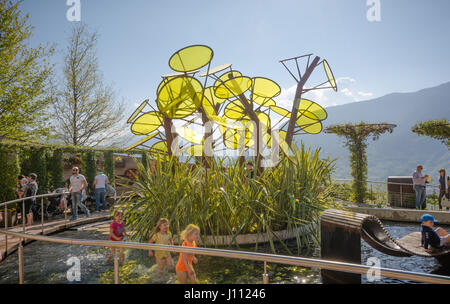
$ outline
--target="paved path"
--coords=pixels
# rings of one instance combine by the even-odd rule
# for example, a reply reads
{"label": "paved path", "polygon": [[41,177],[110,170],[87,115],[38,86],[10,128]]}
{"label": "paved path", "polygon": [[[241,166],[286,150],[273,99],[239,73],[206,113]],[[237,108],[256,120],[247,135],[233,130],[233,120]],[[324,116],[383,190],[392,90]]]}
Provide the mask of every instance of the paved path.
{"label": "paved path", "polygon": [[[84,215],[80,216],[77,220],[73,221],[62,219],[46,222],[44,223],[43,227],[43,234],[48,235],[54,233],[63,231],[69,229],[69,228],[97,222],[105,221],[111,218],[111,213],[108,211],[102,212],[91,213],[91,217],[85,219]],[[6,251],[5,244],[6,238],[4,234],[0,234],[0,261],[4,260],[6,257],[16,251],[19,246],[20,242],[20,238],[8,236],[7,247],[8,245],[7,252]],[[42,234],[42,230],[40,222],[39,223],[31,226],[26,227],[26,233],[37,235]],[[8,228],[8,231],[23,232],[23,226],[15,226],[12,228]],[[32,240],[25,240],[24,245],[32,242]],[[4,231],[4,228],[0,230]]]}

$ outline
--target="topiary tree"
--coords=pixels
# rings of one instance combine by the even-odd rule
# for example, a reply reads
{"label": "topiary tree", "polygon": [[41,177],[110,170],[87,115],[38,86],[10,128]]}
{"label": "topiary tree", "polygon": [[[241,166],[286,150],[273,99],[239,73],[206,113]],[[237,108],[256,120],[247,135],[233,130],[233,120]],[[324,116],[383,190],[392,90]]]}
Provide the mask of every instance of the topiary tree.
{"label": "topiary tree", "polygon": [[62,186],[63,178],[64,167],[63,162],[63,151],[60,149],[55,149],[57,150],[53,150],[52,154],[48,154],[47,168],[48,174],[48,185],[51,191]]}
{"label": "topiary tree", "polygon": [[95,151],[91,150],[86,150],[82,155],[82,160],[83,174],[85,177],[88,183],[88,192],[92,192],[94,188],[93,184],[95,177],[97,168],[96,167],[96,158]]}
{"label": "topiary tree", "polygon": [[37,174],[38,194],[43,194],[47,193],[48,189],[48,182],[47,159],[47,154],[48,150],[44,147],[30,147],[21,151],[20,161],[21,173],[27,175],[33,173]]}
{"label": "topiary tree", "polygon": [[450,123],[446,118],[439,120],[431,120],[423,122],[418,123],[411,128],[411,130],[419,135],[425,135],[433,138],[439,140],[448,147],[450,146]]}
{"label": "topiary tree", "polygon": [[371,136],[374,141],[378,139],[380,135],[386,132],[392,133],[392,132],[396,125],[384,123],[374,124],[368,124],[364,122],[356,124],[349,123],[332,125],[325,129],[325,133],[332,133],[345,138],[344,146],[349,148],[350,154],[350,158],[351,174],[353,178],[352,191],[353,189],[354,198],[357,203],[364,203],[367,197],[367,187],[366,183],[367,175],[367,154],[366,156],[367,139]]}
{"label": "topiary tree", "polygon": [[115,165],[113,153],[112,151],[107,151],[103,153],[104,159],[104,172],[107,176],[111,185],[111,186],[115,187]]}
{"label": "topiary tree", "polygon": [[19,173],[20,175],[19,157],[17,151],[17,149],[5,146],[0,144],[0,202],[3,202],[15,199],[16,197],[16,189],[18,178]]}

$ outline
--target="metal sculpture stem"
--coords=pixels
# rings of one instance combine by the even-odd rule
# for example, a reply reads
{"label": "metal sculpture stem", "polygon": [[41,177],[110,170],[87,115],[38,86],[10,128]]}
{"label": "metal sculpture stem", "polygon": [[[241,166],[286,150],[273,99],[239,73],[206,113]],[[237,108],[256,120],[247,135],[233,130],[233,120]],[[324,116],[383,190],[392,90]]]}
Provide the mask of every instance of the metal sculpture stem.
{"label": "metal sculpture stem", "polygon": [[293,138],[295,125],[297,118],[298,111],[302,93],[303,87],[307,81],[317,65],[321,57],[316,56],[312,62],[308,67],[305,72],[303,76],[298,83],[294,100],[294,104],[292,109],[287,132],[286,139],[288,146],[292,146],[291,145]]}

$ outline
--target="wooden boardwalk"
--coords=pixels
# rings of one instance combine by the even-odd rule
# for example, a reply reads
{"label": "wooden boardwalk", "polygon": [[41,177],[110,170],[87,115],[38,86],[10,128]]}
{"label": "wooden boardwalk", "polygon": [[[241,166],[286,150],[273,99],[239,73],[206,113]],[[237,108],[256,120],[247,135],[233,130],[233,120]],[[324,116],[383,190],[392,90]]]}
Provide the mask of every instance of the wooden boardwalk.
{"label": "wooden boardwalk", "polygon": [[[79,216],[77,220],[71,221],[63,219],[60,219],[52,221],[44,222],[43,228],[43,235],[47,235],[66,230],[73,227],[99,222],[105,221],[111,218],[111,212],[108,211],[104,212],[99,212],[91,213],[91,217],[87,218],[83,215]],[[0,261],[3,261],[6,257],[14,252],[18,249],[20,242],[20,238],[8,236],[7,242],[8,247],[6,252],[5,242],[6,238],[4,234],[0,234]],[[35,221],[36,225],[28,226],[26,228],[26,233],[36,235],[42,235],[42,228],[40,222]],[[15,226],[11,228],[8,228],[8,231],[23,232],[23,228],[20,224],[20,226]],[[34,240],[25,240],[23,244],[25,245],[32,242]],[[4,232],[4,228],[0,230]]]}

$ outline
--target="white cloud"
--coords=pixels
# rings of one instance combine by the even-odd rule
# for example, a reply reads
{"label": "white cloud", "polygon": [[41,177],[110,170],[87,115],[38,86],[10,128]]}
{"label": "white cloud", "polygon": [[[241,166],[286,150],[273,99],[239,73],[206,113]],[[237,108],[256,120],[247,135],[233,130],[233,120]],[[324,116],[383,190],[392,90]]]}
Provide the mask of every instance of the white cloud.
{"label": "white cloud", "polygon": [[350,77],[340,77],[336,79],[336,82],[339,83],[343,83],[347,82],[354,83],[356,82],[356,80]]}
{"label": "white cloud", "polygon": [[[338,84],[338,91],[336,92],[331,89],[319,89],[310,91],[301,96],[315,102],[324,107],[341,105],[369,98],[374,96],[374,93],[363,90],[359,87],[357,80],[351,77],[346,76],[335,79]],[[292,104],[295,96],[296,84],[286,89],[282,88],[281,93],[278,97],[274,98],[278,106],[282,107],[289,110],[292,108]]]}
{"label": "white cloud", "polygon": [[373,96],[373,93],[369,92],[365,92],[359,91],[358,94],[359,95],[363,97],[369,97]]}
{"label": "white cloud", "polygon": [[347,88],[345,88],[339,91],[344,94],[344,95],[349,97],[353,97],[353,93]]}

